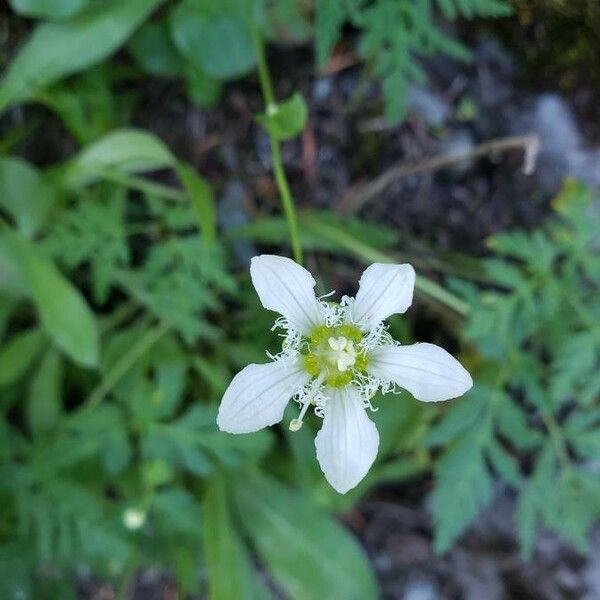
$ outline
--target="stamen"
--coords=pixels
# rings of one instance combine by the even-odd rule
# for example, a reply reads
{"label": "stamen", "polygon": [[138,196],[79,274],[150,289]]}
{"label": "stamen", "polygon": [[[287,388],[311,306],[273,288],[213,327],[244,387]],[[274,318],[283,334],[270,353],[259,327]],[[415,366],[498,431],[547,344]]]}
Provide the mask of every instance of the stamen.
{"label": "stamen", "polygon": [[315,397],[327,375],[326,371],[322,371],[317,378],[313,381],[304,401],[298,418],[291,420],[289,424],[289,431],[296,432],[303,426],[303,419],[309,406]]}

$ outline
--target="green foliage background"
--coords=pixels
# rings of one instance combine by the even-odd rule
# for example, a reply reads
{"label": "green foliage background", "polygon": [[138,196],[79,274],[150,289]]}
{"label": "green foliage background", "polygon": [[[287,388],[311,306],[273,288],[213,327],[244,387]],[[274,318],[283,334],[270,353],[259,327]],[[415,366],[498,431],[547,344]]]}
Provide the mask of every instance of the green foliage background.
{"label": "green foliage background", "polygon": [[[0,597],[72,598],[74,577],[91,571],[126,585],[136,568],[154,564],[175,574],[184,591],[208,590],[212,598],[272,598],[272,593],[256,574],[256,560],[290,598],[377,598],[377,584],[363,549],[333,515],[348,510],[374,486],[432,472],[436,482],[433,501],[437,551],[446,552],[492,498],[495,481],[505,481],[518,495],[516,523],[525,557],[530,558],[541,524],[585,549],[587,531],[600,512],[600,481],[592,466],[600,451],[600,263],[597,252],[598,219],[590,217],[591,192],[569,181],[555,202],[556,214],[535,232],[509,231],[489,240],[490,256],[466,269],[432,251],[433,263],[448,291],[421,275],[417,287],[420,298],[444,315],[476,383],[470,395],[447,406],[424,406],[407,397],[379,399],[374,417],[381,434],[380,456],[367,478],[347,496],[338,496],[326,485],[315,462],[312,429],[233,436],[216,431],[216,406],[233,373],[250,361],[264,361],[264,349],[274,349],[270,315],[260,309],[245,271],[235,267],[230,244],[242,238],[287,252],[290,244],[284,218],[266,217],[223,234],[218,231],[211,185],[153,134],[130,127],[131,99],[112,93],[116,50],[138,74],[184,79],[191,101],[206,107],[218,102],[222,83],[252,73],[256,66],[253,37],[315,39],[318,65],[324,66],[345,26],[350,26],[367,75],[381,79],[384,110],[391,121],[402,118],[407,82],[425,77],[416,57],[441,52],[467,60],[469,51],[444,32],[440,18],[506,15],[509,7],[501,0],[346,0],[338,2],[165,0],[9,0],[13,12],[34,20],[32,32],[7,66],[0,84],[0,112],[26,102],[41,103],[59,116],[78,146],[69,159],[42,169],[9,152],[22,130],[7,130],[1,144],[0,179]],[[299,234],[304,250],[316,256],[323,292],[337,266],[372,262],[411,260],[410,248],[385,226],[323,212],[299,213]],[[297,94],[256,118],[276,141],[292,138],[303,129],[308,111],[302,97]],[[396,338],[411,342],[410,322],[398,319],[391,322]],[[132,511],[143,519],[139,529],[126,526]]]}

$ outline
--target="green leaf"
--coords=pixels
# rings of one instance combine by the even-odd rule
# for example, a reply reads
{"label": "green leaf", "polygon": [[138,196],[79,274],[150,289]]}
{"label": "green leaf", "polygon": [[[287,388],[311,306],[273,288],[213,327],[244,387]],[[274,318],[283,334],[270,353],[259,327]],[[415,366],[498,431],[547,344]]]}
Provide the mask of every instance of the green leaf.
{"label": "green leaf", "polygon": [[[2,293],[6,298],[8,302],[16,303],[19,302],[28,295],[28,287],[23,275],[20,271],[19,264],[15,260],[10,246],[5,236],[0,232],[0,280],[2,283]],[[9,315],[3,314],[4,324],[6,324],[6,320]]]}
{"label": "green leaf", "polygon": [[[396,232],[384,226],[355,218],[342,217],[330,211],[321,210],[299,211],[300,236],[303,248],[313,250],[319,250],[336,251],[344,254],[348,253],[346,247],[335,240],[322,235],[319,231],[313,231],[312,224],[317,221],[332,226],[343,228],[356,243],[368,244],[377,249],[391,248],[397,241],[398,236]],[[228,230],[227,235],[233,238],[249,238],[261,243],[273,245],[289,243],[289,234],[286,222],[283,217],[265,217],[252,220],[251,223]]]}
{"label": "green leaf", "polygon": [[600,479],[597,473],[589,472],[583,469],[571,469],[563,471],[558,479],[554,483],[553,493],[547,498],[547,505],[544,511],[544,521],[547,526],[571,542],[582,554],[588,550],[588,534],[592,526],[600,517]]}
{"label": "green leaf", "polygon": [[503,260],[490,258],[486,259],[484,263],[487,275],[495,282],[510,289],[522,289],[526,287],[527,281],[519,268]]}
{"label": "green leaf", "polygon": [[529,426],[526,413],[522,407],[516,404],[514,400],[502,392],[496,391],[502,394],[497,411],[497,425],[500,433],[520,450],[525,450],[533,448],[540,444],[542,437],[538,431]]}
{"label": "green leaf", "polygon": [[43,241],[44,250],[68,269],[78,269],[84,264],[89,270],[94,301],[98,304],[105,304],[112,288],[117,284],[118,272],[130,263],[130,252],[125,224],[126,210],[126,190],[106,186],[96,194],[86,191],[80,192],[80,201],[59,212]]}
{"label": "green leaf", "polygon": [[128,432],[126,420],[123,411],[115,405],[106,403],[96,407],[93,411],[80,410],[69,415],[67,424],[68,430],[78,436],[73,442],[77,450],[87,448],[91,453],[100,455],[105,470],[111,474],[116,474],[122,471],[128,464],[132,456],[132,449],[128,437]]}
{"label": "green leaf", "polygon": [[549,382],[551,395],[558,402],[563,401],[576,392],[577,383],[588,381],[594,372],[597,372],[598,364],[600,357],[600,346],[597,341],[596,332],[592,331],[583,331],[572,335],[569,339],[565,339],[558,349],[552,363],[552,374]]}
{"label": "green leaf", "polygon": [[585,412],[581,410],[573,413],[566,422],[564,430],[569,442],[580,456],[589,458],[593,460],[600,455],[600,407],[596,407]]}
{"label": "green leaf", "polygon": [[369,564],[361,548],[351,535],[332,519],[324,514],[305,497],[290,490],[273,480],[256,475],[248,477],[236,476],[232,480],[232,487],[241,520],[261,558],[290,598],[345,600],[367,600],[378,598],[377,585]]}
{"label": "green leaf", "polygon": [[32,329],[13,336],[10,341],[0,348],[0,388],[7,386],[13,383],[23,376],[42,350],[46,342],[45,337],[39,329]]}
{"label": "green leaf", "polygon": [[205,180],[198,175],[194,169],[183,163],[176,163],[175,170],[184,186],[196,213],[204,235],[204,241],[208,246],[215,242],[216,234],[215,226],[216,220],[216,211],[211,187]]}
{"label": "green leaf", "polygon": [[547,443],[538,458],[532,475],[526,487],[522,489],[517,500],[515,515],[515,520],[523,557],[527,560],[531,558],[534,548],[539,512],[544,505],[554,492],[555,482],[555,464],[552,443]]}
{"label": "green leaf", "polygon": [[458,399],[450,406],[441,419],[431,430],[426,436],[425,441],[427,444],[433,446],[445,444],[456,437],[457,435],[470,429],[476,424],[488,404],[490,390],[489,386],[477,385],[468,398],[462,399]]}
{"label": "green leaf", "polygon": [[301,133],[305,127],[308,116],[308,108],[302,95],[296,92],[292,97],[278,104],[267,108],[267,111],[257,116],[256,120],[263,125],[268,132],[277,140],[286,140],[295,137]]}
{"label": "green leaf", "polygon": [[156,527],[164,536],[171,536],[175,533],[199,538],[202,534],[203,516],[199,501],[193,494],[186,490],[171,486],[157,491],[152,500],[152,511],[157,513]]}
{"label": "green leaf", "polygon": [[120,129],[111,132],[88,146],[62,167],[59,172],[59,182],[66,187],[75,188],[88,185],[102,178],[106,172],[113,172],[121,174],[141,173],[171,167],[175,161],[173,155],[161,140],[149,132],[133,129]]}
{"label": "green leaf", "polygon": [[50,185],[36,169],[24,160],[13,157],[0,157],[0,206],[6,210],[14,220],[19,231],[27,237],[31,237],[41,229],[46,222],[49,211],[55,199],[55,193]]}
{"label": "green leaf", "polygon": [[437,0],[437,5],[446,18],[455,18],[460,15],[466,18],[472,18],[477,15],[493,17],[497,17],[509,15],[512,11],[511,7],[502,0]]}
{"label": "green leaf", "polygon": [[47,351],[30,383],[27,400],[26,413],[29,428],[33,435],[39,437],[52,431],[59,422],[62,411],[62,388],[63,366],[61,355],[52,348]]}
{"label": "green leaf", "polygon": [[113,94],[112,86],[118,78],[110,61],[106,61],[77,75],[54,84],[49,90],[38,93],[37,99],[56,114],[79,145],[85,145],[105,134],[116,126],[116,124],[130,119],[134,101],[133,94]]}
{"label": "green leaf", "polygon": [[451,37],[437,25],[434,19],[431,2],[398,2],[394,0],[379,0],[349,12],[351,21],[361,29],[358,52],[362,59],[373,66],[376,74],[382,79],[387,119],[392,122],[398,121],[404,116],[409,82],[413,81],[423,85],[426,75],[417,57],[434,55],[438,52],[442,52],[456,59],[465,60],[470,56],[467,48]]}
{"label": "green leaf", "polygon": [[44,23],[38,26],[11,63],[0,85],[0,114],[10,106],[32,98],[41,90],[67,76],[73,74],[99,62],[114,52],[163,0],[113,0],[100,3],[89,11],[65,22],[51,23]]}
{"label": "green leaf", "polygon": [[[18,300],[15,298],[6,294],[4,288],[0,294],[0,338],[4,337],[7,332],[10,319],[13,312],[18,307]],[[2,250],[0,247],[0,273],[3,278],[4,274],[2,271],[2,264],[1,260]]]}
{"label": "green leaf", "polygon": [[177,174],[196,213],[199,223],[204,235],[203,240],[206,245],[210,245],[216,238],[216,214],[211,189],[207,182],[188,165],[178,160],[161,140],[149,132],[133,129],[120,129],[110,133],[86,147],[76,156],[56,171],[54,176],[61,185],[75,189],[88,185],[104,178],[122,181],[123,185],[133,185],[126,177],[133,173],[147,172],[165,168],[173,169]]}
{"label": "green leaf", "polygon": [[171,30],[174,41],[180,51],[192,63],[208,74],[218,79],[233,79],[249,73],[254,69],[256,58],[250,31],[244,16],[237,11],[226,11],[225,7],[219,8],[215,2],[211,7],[189,1],[183,1],[171,12]]}
{"label": "green leaf", "polygon": [[185,69],[185,61],[174,45],[170,35],[168,24],[165,20],[146,22],[132,38],[128,45],[128,49],[138,64],[146,73],[157,76],[172,77],[182,75]]}
{"label": "green leaf", "polygon": [[52,20],[59,20],[71,17],[80,12],[89,4],[89,0],[8,0],[13,11],[18,14],[27,17],[40,18]]}
{"label": "green leaf", "polygon": [[214,467],[202,445],[203,430],[207,425],[201,416],[201,407],[194,407],[188,413],[178,420],[169,424],[154,424],[142,441],[142,451],[145,458],[152,459],[162,459],[173,465],[179,464],[197,476],[205,476],[213,471]]}
{"label": "green leaf", "polygon": [[272,441],[270,432],[264,431],[244,436],[237,436],[220,432],[216,429],[216,407],[196,404],[178,419],[169,423],[155,423],[150,425],[148,434],[142,441],[143,456],[150,459],[163,459],[174,465],[180,465],[198,476],[204,476],[213,472],[215,459],[222,464],[232,466],[258,458],[266,452]]}
{"label": "green leaf", "polygon": [[232,599],[249,600],[254,599],[259,600],[271,598],[271,594],[261,584],[262,594],[256,594],[260,581],[254,573],[247,552],[240,539],[232,520],[224,482],[221,476],[215,474],[207,482],[203,506],[205,515],[204,524],[204,544],[208,575],[209,597],[213,600],[227,600]]}
{"label": "green leaf", "polygon": [[345,2],[326,0],[316,0],[316,9],[315,38],[316,47],[317,61],[318,67],[324,67],[328,60],[335,44],[340,36],[342,26],[346,20],[347,10],[345,6]]}
{"label": "green leaf", "polygon": [[536,488],[530,482],[526,487],[522,488],[518,497],[515,517],[521,550],[522,557],[526,560],[530,560],[534,549],[537,526],[537,507]]}
{"label": "green leaf", "polygon": [[576,222],[581,216],[585,214],[594,197],[594,193],[588,186],[581,182],[567,177],[563,183],[562,187],[559,193],[552,202],[552,206],[558,213],[572,221]]}
{"label": "green leaf", "polygon": [[187,65],[186,74],[187,91],[190,99],[196,105],[209,108],[214,106],[217,102],[220,96],[222,87],[221,81],[205,72],[196,65],[190,64]]}
{"label": "green leaf", "polygon": [[483,452],[487,438],[480,429],[474,433],[466,435],[446,451],[436,466],[436,485],[433,497],[433,511],[436,528],[435,537],[435,550],[439,553],[445,552],[492,499],[492,480],[486,465]]}
{"label": "green leaf", "polygon": [[422,428],[423,423],[427,421],[426,413],[428,408],[423,403],[402,401],[405,399],[390,396],[376,396],[372,400],[372,404],[378,409],[369,416],[376,425],[380,436],[379,449],[379,457],[382,458],[391,452],[411,447],[414,442],[414,435],[419,433]]}
{"label": "green leaf", "polygon": [[517,229],[489,237],[486,241],[486,245],[498,255],[513,257],[527,262],[535,256],[535,248],[532,243],[530,235],[525,231]]}
{"label": "green leaf", "polygon": [[36,247],[18,234],[7,228],[4,232],[3,238],[22,274],[30,295],[34,302],[40,320],[44,328],[57,346],[69,356],[76,363],[90,367],[98,365],[100,344],[98,327],[94,315],[81,294],[58,270],[53,263],[41,254]]}
{"label": "green leaf", "polygon": [[507,452],[495,439],[492,439],[487,446],[487,455],[494,468],[503,479],[516,488],[520,486],[522,482],[522,478],[520,473],[518,464],[514,457]]}

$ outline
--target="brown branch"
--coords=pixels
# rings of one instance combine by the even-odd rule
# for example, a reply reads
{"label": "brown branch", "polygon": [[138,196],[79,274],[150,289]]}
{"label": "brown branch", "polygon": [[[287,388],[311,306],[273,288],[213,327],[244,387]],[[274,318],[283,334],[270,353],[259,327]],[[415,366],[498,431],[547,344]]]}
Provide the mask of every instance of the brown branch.
{"label": "brown branch", "polygon": [[534,171],[540,147],[539,137],[535,134],[529,134],[520,136],[510,136],[496,139],[477,145],[469,151],[435,156],[413,164],[406,164],[402,163],[390,168],[372,181],[355,190],[350,190],[342,199],[337,208],[340,213],[347,214],[356,213],[372,200],[394,181],[416,174],[436,170],[463,161],[517,148],[522,148],[524,153],[523,166],[523,172],[529,176]]}

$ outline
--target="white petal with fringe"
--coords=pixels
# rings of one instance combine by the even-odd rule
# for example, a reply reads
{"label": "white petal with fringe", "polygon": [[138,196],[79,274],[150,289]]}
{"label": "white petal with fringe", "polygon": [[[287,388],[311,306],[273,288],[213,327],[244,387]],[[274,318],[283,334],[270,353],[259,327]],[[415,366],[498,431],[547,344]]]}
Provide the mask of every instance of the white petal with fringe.
{"label": "white petal with fringe", "polygon": [[359,393],[351,384],[344,388],[332,391],[325,406],[323,424],[315,439],[316,453],[321,468],[327,480],[336,491],[343,494],[356,486],[367,474],[376,457],[379,444],[379,435],[374,423],[368,418]]}

